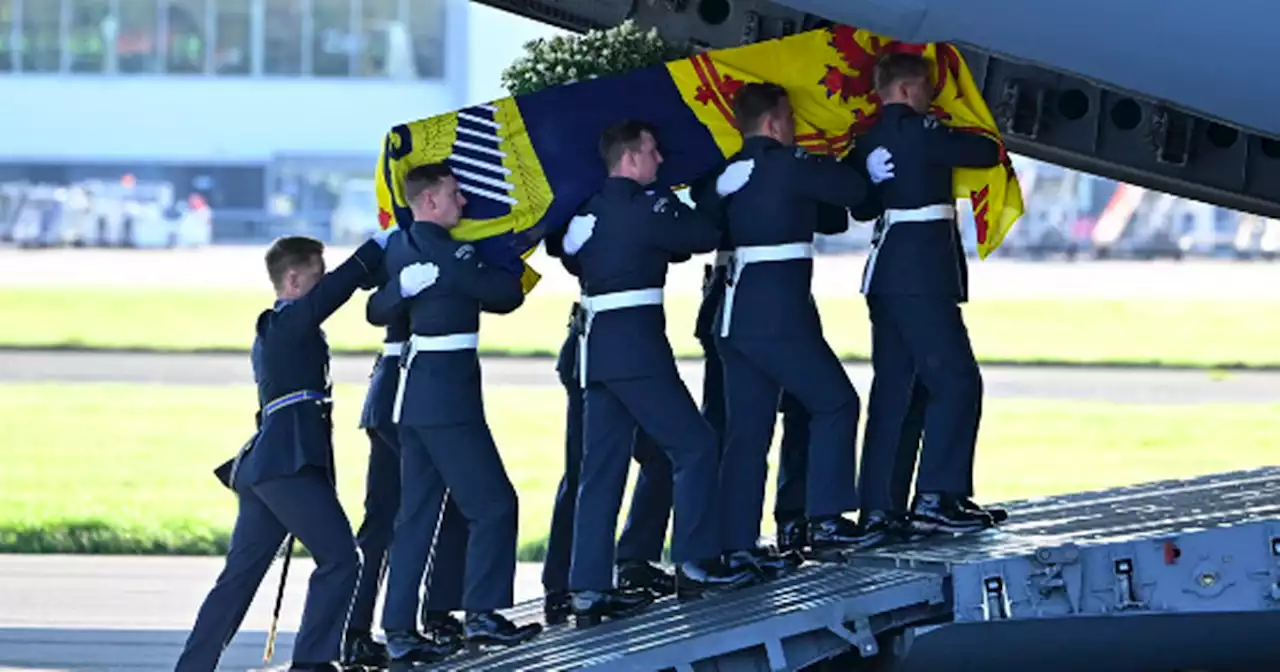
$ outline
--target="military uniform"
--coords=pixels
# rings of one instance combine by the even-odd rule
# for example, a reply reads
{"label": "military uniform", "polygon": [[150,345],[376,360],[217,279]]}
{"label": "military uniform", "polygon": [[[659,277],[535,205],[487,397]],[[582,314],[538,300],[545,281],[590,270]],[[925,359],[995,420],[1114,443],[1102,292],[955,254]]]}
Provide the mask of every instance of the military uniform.
{"label": "military uniform", "polygon": [[716,509],[717,438],[696,407],[679,374],[667,336],[662,300],[667,268],[673,257],[714,249],[719,236],[713,221],[699,217],[668,190],[647,190],[634,180],[611,176],[585,207],[582,221],[592,222],[593,232],[576,254],[583,291],[583,321],[578,370],[585,393],[585,442],[574,534],[570,586],[574,594],[573,610],[580,623],[618,614],[643,604],[613,592],[613,535],[637,425],[667,452],[674,466],[674,515],[672,557],[677,566],[677,592],[683,597],[696,597],[708,590],[740,586],[755,579],[749,572],[728,572],[721,564]]}
{"label": "military uniform", "polygon": [[[673,476],[670,458],[638,427],[634,435],[632,454],[640,468],[632,496],[630,512],[616,546],[617,586],[623,588],[644,588],[660,596],[674,593],[674,578],[653,564],[661,560],[672,504]],[[557,359],[557,372],[567,395],[565,454],[566,469],[557,491],[542,578],[546,599],[546,614],[548,623],[564,622],[570,611],[568,588],[574,524],[583,451],[584,395],[579,379],[578,352],[582,326],[579,304],[575,303],[571,311],[568,334]],[[562,230],[545,238],[548,253],[561,259],[566,269],[576,277],[579,273],[576,259],[563,253]]]}
{"label": "military uniform", "polygon": [[[386,657],[385,646],[374,642],[370,636],[374,609],[385,571],[387,556],[401,499],[399,430],[392,416],[399,378],[400,358],[411,332],[407,304],[401,302],[388,315],[366,309],[367,322],[386,328],[382,351],[375,362],[359,425],[370,438],[371,449],[366,482],[365,517],[355,537],[363,555],[364,567],[353,603],[344,655],[346,664],[371,664]],[[424,609],[426,630],[445,639],[460,637],[462,628],[448,613],[461,608],[461,593],[467,537],[466,523],[454,504],[447,508],[434,535],[436,549],[427,578]],[[437,482],[437,489],[427,496],[445,498],[448,492]],[[384,268],[379,272],[378,286],[386,285],[388,279]]]}
{"label": "military uniform", "polygon": [[394,237],[388,242],[387,265],[388,283],[370,298],[370,312],[383,314],[402,301],[398,274],[414,263],[432,263],[439,269],[436,282],[407,301],[412,332],[400,363],[401,376],[392,414],[400,429],[402,482],[417,486],[403,489],[392,545],[382,623],[393,660],[434,662],[436,652],[417,636],[418,597],[444,500],[440,493],[446,488],[469,527],[461,605],[467,611],[466,638],[474,644],[511,644],[529,639],[541,630],[536,626],[518,628],[495,612],[512,604],[517,540],[517,498],[486,423],[482,400],[480,367],[477,352],[480,311],[508,313],[522,304],[524,296],[518,274],[481,264],[472,245],[452,240],[446,229],[429,222],[414,222],[407,235]]}
{"label": "military uniform", "polygon": [[[722,228],[721,242],[713,264],[704,268],[703,296],[696,319],[695,334],[704,352],[704,373],[702,393],[702,412],[723,443],[726,427],[724,380],[723,368],[716,344],[715,321],[722,307],[732,249],[727,236],[723,201],[714,191],[714,180],[703,179],[693,185],[694,197],[700,207],[717,214]],[[784,552],[802,550],[806,542],[805,509],[806,475],[810,416],[798,399],[784,391],[778,405],[783,425],[774,513],[777,530],[777,547]],[[820,233],[834,234],[848,229],[847,210],[827,207],[818,227]]]}
{"label": "military uniform", "polygon": [[367,241],[344,263],[325,275],[311,291],[296,300],[279,302],[258,317],[251,357],[260,404],[258,433],[237,458],[217,471],[238,498],[238,511],[225,566],[199,611],[196,622],[176,666],[177,672],[207,672],[215,668],[225,646],[236,632],[283,540],[291,533],[304,544],[316,560],[293,653],[295,669],[321,668],[339,659],[345,626],[362,565],[350,525],[337,497],[334,482],[328,345],[320,327],[384,261],[379,242]]}
{"label": "military uniform", "polygon": [[865,545],[875,541],[840,513],[859,508],[854,480],[855,438],[860,401],[841,364],[823,336],[811,289],[813,235],[830,221],[820,202],[843,207],[860,207],[868,194],[867,182],[859,172],[828,158],[815,157],[766,137],[749,137],[730,164],[750,160],[754,165],[748,182],[724,199],[732,254],[725,295],[715,321],[727,395],[728,422],[720,477],[726,546],[731,550],[754,548],[759,532],[767,456],[781,392],[792,394],[810,415],[805,512],[808,519],[808,543],[814,547]]}
{"label": "military uniform", "polygon": [[891,518],[903,512],[921,429],[924,434],[913,515],[917,531],[971,531],[991,524],[992,518],[971,503],[973,458],[982,400],[982,379],[959,308],[968,298],[967,264],[955,217],[952,177],[955,167],[992,167],[1001,161],[998,144],[985,136],[957,132],[903,104],[885,105],[877,123],[863,136],[846,160],[859,166],[875,148],[884,147],[894,156],[893,178],[876,185],[877,199],[883,208],[863,276],[862,291],[866,294],[872,325],[872,358],[875,371],[860,479],[868,512],[884,512]]}

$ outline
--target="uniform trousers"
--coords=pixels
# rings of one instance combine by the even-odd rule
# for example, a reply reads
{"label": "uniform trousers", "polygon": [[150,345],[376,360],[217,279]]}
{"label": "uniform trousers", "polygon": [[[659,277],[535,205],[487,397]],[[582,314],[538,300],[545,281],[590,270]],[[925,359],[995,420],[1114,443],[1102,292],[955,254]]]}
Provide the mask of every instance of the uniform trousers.
{"label": "uniform trousers", "polygon": [[916,491],[972,497],[975,448],[982,407],[983,383],[958,303],[946,295],[871,294],[867,298],[872,324],[872,358],[874,377],[869,404],[860,481],[866,508],[893,511],[904,511],[918,450],[919,458]]}
{"label": "uniform trousers", "polygon": [[677,563],[718,557],[721,551],[716,525],[717,437],[702,416],[673,365],[670,371],[639,378],[589,382],[585,391],[585,439],[573,539],[569,589],[602,591],[613,588],[614,536],[637,426],[665,451],[673,466],[673,503],[672,560]]}
{"label": "uniform trousers", "polygon": [[361,563],[348,518],[339,503],[335,489],[326,471],[317,467],[305,467],[296,474],[236,488],[238,510],[225,565],[199,611],[196,620],[174,672],[211,672],[242,622],[263,579],[287,534],[292,534],[309,550],[317,565],[310,578],[303,614],[293,650],[293,662],[316,663],[338,660]]}
{"label": "uniform trousers", "polygon": [[804,510],[808,517],[827,517],[858,508],[855,478],[855,438],[860,401],[842,366],[820,333],[785,339],[755,339],[734,335],[718,340],[727,393],[727,427],[720,482],[724,537],[727,550],[740,550],[754,547],[759,536],[768,458],[781,392],[790,393],[809,414],[809,445]]}
{"label": "uniform trousers", "polygon": [[[666,536],[672,503],[673,475],[670,459],[649,437],[637,428],[633,440],[632,455],[641,467],[633,491],[630,510],[623,530],[617,541],[616,561],[660,561]],[[557,491],[542,578],[544,588],[547,593],[568,590],[575,514],[580,484],[585,413],[583,392],[574,371],[560,378],[567,394],[565,457],[565,472]]]}
{"label": "uniform trousers", "polygon": [[[402,482],[400,507],[395,523],[382,624],[385,631],[410,631],[416,629],[420,594],[439,527],[439,551],[434,569],[443,575],[456,573],[455,555],[443,551],[463,546],[451,540],[458,537],[456,526],[465,521],[466,533],[463,580],[451,582],[461,587],[460,607],[469,612],[483,612],[509,607],[513,603],[517,534],[517,498],[486,423],[478,422],[439,426],[418,426],[402,423],[400,429]],[[437,601],[455,609],[449,596],[439,593],[428,596],[427,608]],[[446,591],[448,581],[431,582]],[[455,506],[460,516],[450,516],[449,505]]]}
{"label": "uniform trousers", "polygon": [[[804,517],[805,511],[810,416],[796,397],[783,391],[778,409],[782,416],[783,431],[780,448],[774,512],[775,521],[780,523]],[[721,450],[726,430],[724,372],[714,336],[698,336],[704,355],[704,374],[702,392],[702,414],[721,439]]]}

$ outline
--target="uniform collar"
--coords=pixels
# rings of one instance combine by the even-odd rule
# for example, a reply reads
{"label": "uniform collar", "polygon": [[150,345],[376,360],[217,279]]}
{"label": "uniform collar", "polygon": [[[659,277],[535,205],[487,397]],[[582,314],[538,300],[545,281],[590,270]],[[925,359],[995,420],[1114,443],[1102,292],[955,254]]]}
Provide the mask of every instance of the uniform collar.
{"label": "uniform collar", "polygon": [[773,138],[766,136],[758,135],[756,136],[750,136],[744,139],[743,148],[743,153],[752,153],[767,149],[782,147],[782,143]]}
{"label": "uniform collar", "polygon": [[450,238],[449,231],[437,223],[423,220],[414,221],[413,228],[414,232],[419,235],[444,239]]}
{"label": "uniform collar", "polygon": [[916,114],[915,110],[905,103],[896,102],[882,105],[882,113],[890,115],[899,115]]}
{"label": "uniform collar", "polygon": [[292,299],[277,299],[273,305],[273,310],[278,311],[287,306],[291,304],[296,300]]}
{"label": "uniform collar", "polygon": [[645,187],[631,178],[618,176],[609,176],[604,183],[603,189],[608,192],[616,193],[633,194],[642,191]]}

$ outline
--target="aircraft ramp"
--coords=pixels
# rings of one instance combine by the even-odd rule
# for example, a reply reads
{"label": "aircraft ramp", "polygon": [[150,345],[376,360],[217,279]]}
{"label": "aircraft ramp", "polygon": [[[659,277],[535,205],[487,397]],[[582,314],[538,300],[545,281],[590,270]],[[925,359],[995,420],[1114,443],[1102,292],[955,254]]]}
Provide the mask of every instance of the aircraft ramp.
{"label": "aircraft ramp", "polygon": [[[454,670],[745,670],[799,670],[829,660],[829,669],[937,670],[1056,669],[1125,670],[1246,669],[1280,663],[1280,470],[1280,468],[1268,468],[1009,503],[1010,520],[999,529],[972,536],[930,540],[851,555],[847,565],[813,565],[781,580],[722,597],[683,604],[664,599],[639,616],[583,630],[559,625],[525,646],[487,655],[455,657],[439,668]],[[541,618],[541,601],[519,604],[511,614],[518,622]]]}

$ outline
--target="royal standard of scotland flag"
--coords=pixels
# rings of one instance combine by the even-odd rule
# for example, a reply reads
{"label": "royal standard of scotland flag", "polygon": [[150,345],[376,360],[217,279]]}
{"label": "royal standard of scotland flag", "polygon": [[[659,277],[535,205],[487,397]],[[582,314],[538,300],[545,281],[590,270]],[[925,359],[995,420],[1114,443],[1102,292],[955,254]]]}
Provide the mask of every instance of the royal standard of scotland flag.
{"label": "royal standard of scotland flag", "polygon": [[[607,173],[598,152],[598,139],[605,128],[625,118],[638,118],[657,126],[664,160],[658,177],[661,186],[687,185],[737,151],[742,143],[731,113],[734,92],[746,81],[772,81],[787,88],[797,117],[797,143],[814,153],[843,156],[877,116],[880,103],[871,89],[874,63],[881,54],[896,50],[920,53],[934,63],[934,112],[945,125],[999,139],[998,129],[959,52],[947,43],[908,45],[848,26],[835,26],[750,45],[708,52],[678,61],[500,100],[396,126],[387,134],[375,176],[382,228],[413,221],[402,192],[402,176],[413,166],[444,160],[452,167],[468,200],[462,223],[453,232],[455,239],[473,241],[481,257],[513,264],[532,253],[547,231],[567,222],[600,185]],[[980,255],[984,258],[998,247],[1023,210],[1022,193],[1007,155],[1000,167],[955,170],[955,196],[972,200]],[[528,292],[539,276],[525,265],[523,281]]]}

